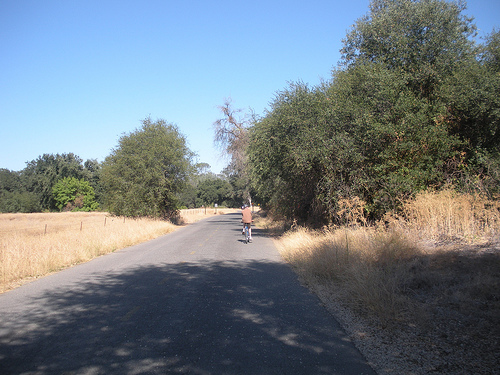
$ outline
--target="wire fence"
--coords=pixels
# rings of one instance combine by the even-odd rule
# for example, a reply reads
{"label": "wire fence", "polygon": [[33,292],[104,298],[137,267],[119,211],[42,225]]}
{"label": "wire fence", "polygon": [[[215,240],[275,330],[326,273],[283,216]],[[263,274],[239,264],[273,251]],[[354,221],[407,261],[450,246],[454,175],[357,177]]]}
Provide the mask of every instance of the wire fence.
{"label": "wire fence", "polygon": [[228,209],[220,207],[201,207],[203,208],[185,209],[180,209],[181,215],[207,214],[215,214],[220,213],[224,211],[227,211]]}
{"label": "wire fence", "polygon": [[[0,236],[14,234],[16,233],[34,235],[46,234],[64,231],[78,231],[82,232],[89,229],[107,227],[121,223],[125,223],[135,219],[122,216],[102,215],[86,217],[87,216],[77,217],[58,217],[59,213],[54,213],[55,216],[41,217],[35,220],[20,220],[20,217],[0,220]],[[184,209],[180,210],[181,216],[190,217],[200,215],[214,215],[238,211],[237,210],[220,207],[203,207],[199,208]],[[34,214],[23,214],[24,218]]]}
{"label": "wire fence", "polygon": [[104,216],[106,217],[93,218],[85,220],[80,220],[70,219],[65,223],[54,222],[50,220],[46,220],[46,223],[41,221],[25,226],[15,226],[11,228],[2,228],[0,223],[0,235],[5,234],[19,233],[28,234],[47,234],[66,230],[83,231],[90,228],[96,228],[109,226],[113,224],[126,222],[126,217],[120,217]]}
{"label": "wire fence", "polygon": [[[60,219],[55,221],[51,218],[40,218],[31,223],[18,223],[20,222],[11,223],[9,219],[0,220],[0,236],[18,233],[32,235],[46,235],[50,233],[65,231],[84,231],[93,228],[99,228],[126,222],[135,219],[122,216],[102,215],[91,217],[72,217],[64,218],[62,223]],[[236,209],[232,209],[221,207],[201,207],[203,208],[185,209],[180,210],[181,216],[188,217],[199,215],[214,215],[239,211]],[[33,214],[24,214],[28,216]],[[54,215],[58,215],[56,212]]]}

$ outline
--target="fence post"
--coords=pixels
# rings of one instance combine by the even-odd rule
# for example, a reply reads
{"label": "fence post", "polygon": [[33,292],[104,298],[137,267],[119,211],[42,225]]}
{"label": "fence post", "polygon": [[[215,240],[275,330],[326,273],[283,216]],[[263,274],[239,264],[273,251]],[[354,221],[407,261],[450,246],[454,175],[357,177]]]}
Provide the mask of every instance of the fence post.
{"label": "fence post", "polygon": [[81,221],[80,232],[82,231],[83,227],[83,221]]}
{"label": "fence post", "polygon": [[346,259],[348,265],[349,262],[349,243],[348,239],[347,228],[345,228],[346,245]]}
{"label": "fence post", "polygon": [[2,245],[1,251],[2,269],[2,281],[3,281],[2,285],[2,289],[5,293],[6,283],[5,266],[4,254],[4,250]]}
{"label": "fence post", "polygon": [[47,234],[47,224],[45,224],[44,236],[45,235]]}

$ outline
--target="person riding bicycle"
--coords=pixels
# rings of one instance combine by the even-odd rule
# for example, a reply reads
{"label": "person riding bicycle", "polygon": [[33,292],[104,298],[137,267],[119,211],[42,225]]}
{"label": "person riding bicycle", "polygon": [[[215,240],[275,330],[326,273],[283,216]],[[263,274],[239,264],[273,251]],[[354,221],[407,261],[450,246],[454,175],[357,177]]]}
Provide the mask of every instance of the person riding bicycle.
{"label": "person riding bicycle", "polygon": [[242,208],[242,215],[243,231],[244,234],[246,225],[248,228],[249,236],[249,240],[252,241],[251,228],[252,218],[252,214],[250,208],[245,204]]}

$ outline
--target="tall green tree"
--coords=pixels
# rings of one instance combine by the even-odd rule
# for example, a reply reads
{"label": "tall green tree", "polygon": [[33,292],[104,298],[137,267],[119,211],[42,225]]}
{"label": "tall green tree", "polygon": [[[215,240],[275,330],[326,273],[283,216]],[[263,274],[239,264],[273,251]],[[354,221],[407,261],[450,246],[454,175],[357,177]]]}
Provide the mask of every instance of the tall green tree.
{"label": "tall green tree", "polygon": [[[99,185],[99,163],[94,160],[89,160],[83,164],[81,158],[71,152],[67,154],[44,154],[36,159],[28,162],[26,166],[22,171],[5,173],[1,178],[7,185],[0,183],[0,192],[0,211],[7,212],[38,212],[44,210],[55,210],[57,205],[53,195],[53,187],[60,179],[69,178],[84,179],[90,182],[93,187],[98,191]],[[15,180],[15,184],[11,183]]]}
{"label": "tall green tree", "polygon": [[315,219],[322,215],[316,212],[319,208],[317,204],[317,185],[324,172],[324,159],[329,155],[329,139],[325,137],[325,129],[328,119],[327,97],[322,89],[312,89],[302,82],[292,83],[285,89],[277,93],[269,113],[252,127],[249,150],[250,160],[252,167],[252,183],[258,195],[271,207],[275,214],[279,214],[288,217],[298,217],[302,219],[313,218]]}
{"label": "tall green tree", "polygon": [[483,49],[481,57],[482,62],[492,71],[496,72],[500,72],[500,30],[493,30],[490,34],[486,36],[486,42]]}
{"label": "tall green tree", "polygon": [[439,88],[439,93],[446,109],[438,118],[440,122],[446,125],[450,133],[460,138],[463,143],[460,167],[453,175],[453,183],[461,188],[478,190],[492,197],[500,192],[500,58],[500,32],[494,32],[486,38],[486,44],[481,47],[480,52],[476,58],[464,59],[460,67],[451,75],[443,80]]}
{"label": "tall green tree", "polygon": [[485,49],[479,48],[474,39],[476,28],[471,18],[462,15],[465,3],[437,0],[372,0],[368,14],[357,21],[344,40],[343,57],[339,68],[334,70],[331,82],[311,90],[301,85],[293,85],[278,94],[266,116],[255,124],[251,131],[249,154],[256,189],[269,204],[288,218],[337,220],[337,203],[340,199],[358,196],[368,203],[367,208],[372,218],[379,218],[388,210],[397,209],[402,201],[417,192],[430,186],[438,188],[465,172],[482,179],[486,173],[477,169],[495,170],[499,144],[498,113],[499,104],[497,64],[498,36],[494,32],[488,39]]}
{"label": "tall green tree", "polygon": [[33,193],[28,192],[23,185],[23,183],[19,172],[11,171],[7,169],[0,169],[0,212],[20,212],[27,213],[36,212],[41,210],[40,203],[37,196]]}
{"label": "tall green tree", "polygon": [[452,122],[449,111],[456,112],[449,93],[454,92],[461,86],[458,82],[467,76],[466,66],[474,65],[479,50],[473,40],[476,30],[471,18],[462,15],[466,3],[435,0],[372,0],[368,14],[357,21],[344,40],[342,70],[336,71],[332,88],[332,98],[338,112],[350,112],[342,118],[352,129],[351,133],[364,159],[364,197],[370,204],[370,210],[377,216],[390,209],[396,209],[402,200],[429,186],[438,187],[446,182],[460,164],[463,150],[470,137],[465,136],[467,126],[463,120]]}
{"label": "tall green tree", "polygon": [[[406,199],[413,194],[430,186],[438,187],[446,182],[448,162],[458,156],[458,149],[462,143],[456,136],[450,134],[448,127],[439,120],[441,114],[432,103],[424,99],[407,85],[404,76],[386,68],[383,64],[372,63],[354,66],[345,71],[338,72],[330,90],[333,110],[335,114],[332,139],[339,128],[343,130],[351,143],[351,155],[359,159],[348,180],[355,185],[349,195],[356,194],[369,203],[369,211],[377,217],[387,210],[394,210]],[[331,174],[331,168],[327,168],[329,172],[323,182],[330,188],[342,180],[338,174]],[[339,197],[331,196],[331,191],[327,196],[335,202]]]}
{"label": "tall green tree", "polygon": [[450,131],[458,135],[467,142],[472,149],[485,149],[495,152],[500,151],[500,41],[500,32],[494,32],[486,38],[486,44],[480,47],[477,57],[462,60],[459,68],[446,78],[440,87],[443,100],[446,104],[447,110],[443,120],[451,125]]}
{"label": "tall green tree", "polygon": [[187,146],[185,137],[181,134],[176,126],[161,119],[154,122],[149,118],[142,121],[142,128],[121,137],[118,145],[106,159],[103,165],[101,175],[102,182],[105,189],[105,203],[108,210],[114,214],[137,217],[142,216],[169,218],[176,214],[178,207],[178,201],[177,197],[187,180],[192,168],[191,161],[194,155]]}
{"label": "tall green tree", "polygon": [[53,198],[52,189],[56,182],[61,179],[68,177],[73,177],[80,179],[85,177],[84,168],[82,164],[83,160],[72,152],[67,154],[44,154],[36,159],[27,163],[26,167],[20,174],[24,189],[29,192],[37,196],[41,210],[52,210],[56,209],[56,204]]}
{"label": "tall green tree", "polygon": [[95,159],[88,159],[84,164],[84,179],[89,182],[90,185],[93,189],[95,194],[95,198],[98,203],[102,204],[103,194],[103,189],[100,178],[101,174],[102,167],[102,163],[99,162]]}
{"label": "tall green tree", "polygon": [[475,45],[472,39],[476,34],[476,27],[471,18],[461,14],[466,8],[464,1],[450,2],[440,0],[371,0],[368,14],[358,19],[343,41],[344,45],[342,49],[343,63],[346,67],[368,63],[380,63],[388,69],[399,72],[404,76],[409,87],[424,98],[432,99],[435,87],[443,77],[452,74],[460,63],[475,53]]}
{"label": "tall green tree", "polygon": [[229,182],[220,178],[208,178],[198,183],[197,188],[197,197],[201,203],[201,204],[206,206],[216,204],[220,206],[225,202],[231,200],[232,196],[232,190],[231,186]]}

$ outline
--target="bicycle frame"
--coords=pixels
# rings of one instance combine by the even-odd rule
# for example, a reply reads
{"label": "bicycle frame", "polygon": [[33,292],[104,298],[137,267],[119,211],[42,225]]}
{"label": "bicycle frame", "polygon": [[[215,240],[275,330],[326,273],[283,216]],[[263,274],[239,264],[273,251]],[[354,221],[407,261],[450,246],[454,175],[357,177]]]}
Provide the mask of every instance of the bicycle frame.
{"label": "bicycle frame", "polygon": [[244,224],[244,232],[245,240],[245,244],[248,244],[250,242],[249,233],[249,224],[245,223]]}

